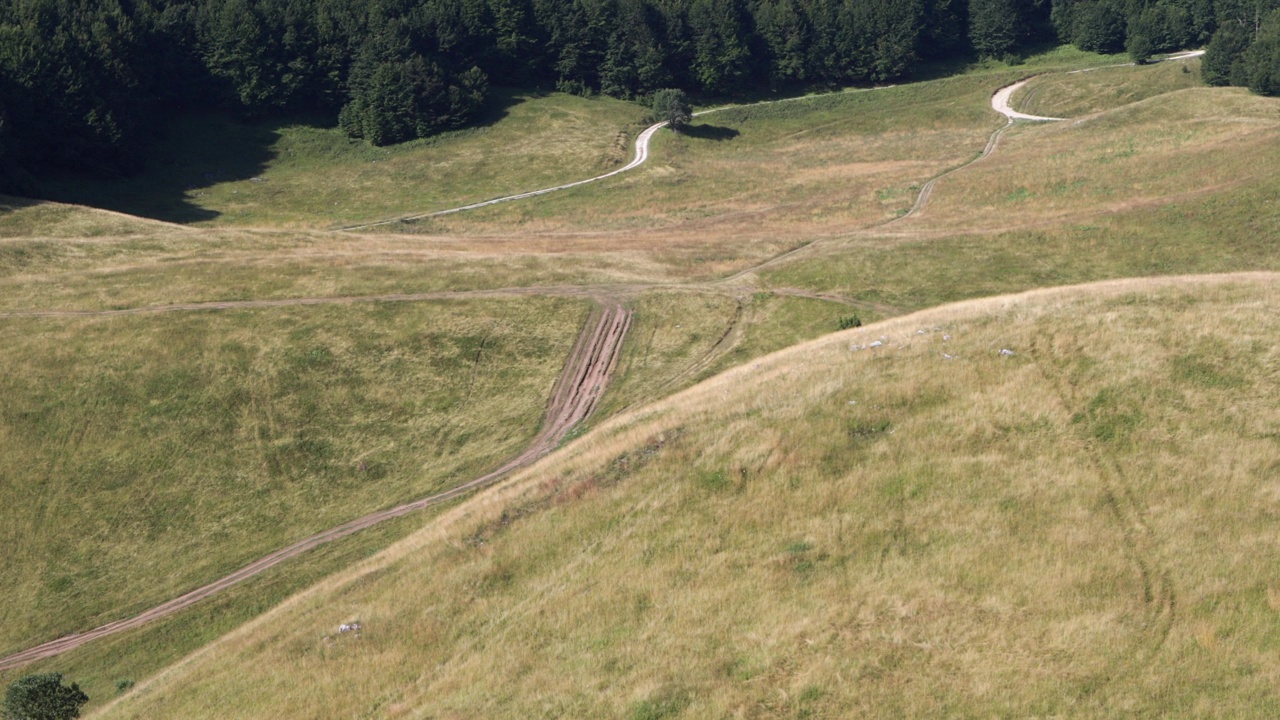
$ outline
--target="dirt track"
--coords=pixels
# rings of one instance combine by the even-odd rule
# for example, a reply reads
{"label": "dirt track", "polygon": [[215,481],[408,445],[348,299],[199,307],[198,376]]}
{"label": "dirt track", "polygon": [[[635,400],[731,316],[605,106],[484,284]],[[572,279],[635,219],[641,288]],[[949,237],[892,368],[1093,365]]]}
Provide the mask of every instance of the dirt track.
{"label": "dirt track", "polygon": [[0,672],[69,651],[97,639],[139,627],[177,612],[318,546],[343,538],[384,521],[451,500],[492,484],[511,471],[529,465],[554,449],[572,427],[590,415],[602,394],[616,366],[623,340],[631,324],[632,313],[619,304],[611,303],[592,314],[578,338],[551,395],[541,431],[521,454],[489,473],[450,490],[395,507],[373,513],[304,539],[255,561],[220,579],[130,618],[113,622],[86,632],[66,636],[0,659]]}
{"label": "dirt track", "polygon": [[[312,536],[262,558],[225,577],[126,620],[115,621],[83,633],[70,635],[0,659],[0,672],[63,653],[99,638],[132,629],[179,611],[308,550],[388,520],[465,495],[495,482],[508,472],[527,465],[554,449],[571,427],[591,414],[616,366],[622,342],[631,322],[631,313],[613,301],[605,309],[594,314],[579,337],[550,398],[542,430],[520,455],[488,474],[447,491],[362,517]],[[599,297],[607,288],[569,287],[508,288],[488,291],[397,294],[358,297],[298,298],[275,300],[209,302],[95,311],[44,310],[0,312],[0,318],[106,316],[181,311],[219,310],[308,305],[411,301],[467,297],[526,295],[567,295]],[[923,186],[911,210],[885,225],[912,217],[926,206],[936,182],[992,154],[1002,134],[1017,120],[1044,121],[1060,120],[1020,113],[1009,107],[1009,99],[1025,81],[998,90],[991,98],[992,108],[1006,117],[1008,123],[994,131],[981,155],[932,179]],[[457,212],[540,195],[601,180],[638,167],[648,159],[650,138],[666,123],[660,123],[647,128],[636,140],[636,156],[628,165],[601,176],[559,186],[432,213],[343,228],[353,230]],[[739,292],[729,284],[811,248],[811,242],[724,278],[720,291]],[[855,305],[859,304],[833,295],[779,288],[776,293]],[[1165,61],[1185,60],[1203,55],[1203,51],[1168,56]],[[614,291],[641,290],[641,286],[609,288]],[[692,286],[670,285],[670,289],[696,289]],[[697,113],[703,115],[728,108],[718,108]],[[769,103],[806,99],[794,98]]]}

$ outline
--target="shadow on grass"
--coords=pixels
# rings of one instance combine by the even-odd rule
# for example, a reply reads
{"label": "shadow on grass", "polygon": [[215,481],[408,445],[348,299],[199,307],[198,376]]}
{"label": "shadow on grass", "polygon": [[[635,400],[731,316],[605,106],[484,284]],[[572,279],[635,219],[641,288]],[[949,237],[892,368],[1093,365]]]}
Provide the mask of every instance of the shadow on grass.
{"label": "shadow on grass", "polygon": [[191,114],[170,119],[145,152],[143,170],[136,175],[116,178],[70,172],[63,172],[43,178],[39,184],[39,195],[47,199],[101,208],[175,223],[192,223],[214,219],[222,213],[199,205],[202,190],[220,183],[257,178],[274,157],[272,147],[280,137],[279,127],[289,123],[278,121],[245,122],[227,114]]}
{"label": "shadow on grass", "polygon": [[687,125],[680,132],[689,138],[717,141],[723,141],[730,140],[739,136],[740,132],[736,129],[719,126],[703,124],[697,125]]}
{"label": "shadow on grass", "polygon": [[[285,128],[301,126],[333,133],[331,138],[288,151],[288,161],[332,163],[349,152],[354,156],[372,149],[361,141],[350,141],[335,131],[337,117],[312,115],[246,120],[229,113],[194,113],[170,117],[145,151],[141,173],[123,178],[65,171],[40,178],[33,195],[43,199],[107,209],[132,215],[183,224],[212,221],[224,213],[202,202],[206,189],[229,183],[248,182],[254,187],[270,188],[262,176],[279,158]],[[510,108],[544,92],[495,88],[477,121],[461,132],[494,125],[507,117]],[[226,206],[228,189],[220,189],[218,205]],[[232,187],[231,196],[246,191]]]}

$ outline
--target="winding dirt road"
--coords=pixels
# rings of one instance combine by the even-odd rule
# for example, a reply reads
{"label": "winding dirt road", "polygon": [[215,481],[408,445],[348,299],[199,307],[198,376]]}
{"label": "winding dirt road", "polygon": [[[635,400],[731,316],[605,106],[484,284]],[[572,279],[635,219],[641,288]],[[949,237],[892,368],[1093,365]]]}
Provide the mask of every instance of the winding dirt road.
{"label": "winding dirt road", "polygon": [[[574,425],[591,415],[617,365],[621,348],[633,315],[616,301],[608,301],[587,321],[552,392],[541,431],[522,453],[488,474],[444,492],[371,514],[309,537],[255,561],[226,576],[129,619],[115,621],[86,632],[66,636],[0,659],[0,672],[58,655],[97,639],[136,628],[175,613],[318,546],[337,540],[382,522],[462,496],[495,483],[507,473],[530,464],[554,449]],[[182,311],[220,310],[287,306],[431,300],[464,297],[559,294],[600,298],[605,294],[642,288],[566,286],[345,297],[292,298],[276,300],[203,302],[100,311],[42,310],[0,312],[0,318],[107,316]],[[634,158],[625,166],[593,178],[435,212],[346,227],[340,230],[357,230],[454,213],[542,195],[607,179],[641,166],[648,160],[650,141],[666,122],[651,125],[636,138]],[[1008,118],[1006,124],[993,132],[980,155],[927,181],[922,187],[911,210],[885,225],[912,217],[925,207],[937,182],[993,154],[1001,135],[1018,120],[1041,122],[1062,120],[1018,112],[1009,106],[1012,95],[1032,78],[998,89],[991,97],[991,108]],[[722,283],[730,283],[811,247],[809,243],[723,279]],[[785,289],[774,292],[855,305],[852,301],[832,295]],[[1175,54],[1162,61],[1186,60],[1203,55],[1203,51]],[[700,116],[747,105],[716,108],[695,113]],[[764,102],[757,105],[806,100],[809,96]],[[696,289],[692,286],[670,285],[669,289]],[[735,291],[725,284],[721,291]]]}
{"label": "winding dirt road", "polygon": [[523,452],[492,472],[449,490],[398,506],[373,513],[311,536],[257,560],[222,578],[128,619],[115,621],[86,632],[66,636],[0,659],[0,672],[70,651],[94,640],[136,628],[173,614],[318,546],[343,538],[387,520],[451,500],[493,484],[509,472],[530,464],[553,450],[573,426],[591,415],[616,367],[622,343],[631,324],[632,313],[615,302],[594,312],[585,325],[552,392],[541,431]]}
{"label": "winding dirt road", "polygon": [[[586,179],[523,193],[496,198],[449,209],[401,217],[369,223],[339,227],[338,231],[354,231],[447,215],[543,195],[604,180],[634,169],[646,163],[649,157],[651,140],[658,131],[668,125],[661,121],[645,129],[636,139],[634,157],[627,165],[604,174]],[[992,108],[1009,119],[1007,124],[993,133],[984,152],[973,160],[931,179],[922,187],[912,208],[905,214],[885,224],[891,224],[916,214],[926,205],[937,181],[974,163],[993,152],[1002,133],[1017,120],[1047,122],[1060,121],[1064,118],[1039,116],[1016,111],[1009,105],[1012,95],[1033,78],[1029,78],[997,90],[991,101]],[[695,112],[693,116],[698,117],[735,108],[745,108],[773,104],[802,101],[826,95],[816,95],[772,100],[744,105],[731,105]],[[1163,58],[1159,62],[1181,61],[1203,56],[1204,50],[1177,53]],[[889,85],[844,92],[865,92],[896,87]],[[1134,64],[1130,63],[1106,67],[1120,67]]]}
{"label": "winding dirt road", "polygon": [[[625,166],[601,175],[569,183],[513,195],[496,198],[449,209],[394,218],[386,220],[337,228],[338,231],[354,231],[447,215],[543,195],[604,180],[629,171],[646,163],[649,157],[651,140],[657,132],[670,123],[663,121],[650,126],[638,135],[634,145],[635,150],[633,159]],[[735,108],[750,107],[807,100],[824,95],[787,98],[759,102],[746,105],[730,105],[691,113],[694,118]],[[864,92],[895,87],[891,85],[865,89],[847,90],[843,92]]]}
{"label": "winding dirt road", "polygon": [[[993,132],[984,150],[975,158],[959,166],[945,172],[929,180],[922,186],[914,204],[907,213],[885,224],[889,225],[917,214],[927,205],[937,182],[972,165],[993,153],[998,145],[1000,138],[1016,121],[1043,122],[1059,122],[1067,119],[1023,113],[1012,108],[1011,104],[1012,96],[1037,76],[1032,76],[997,90],[991,97],[991,108],[1006,117],[1006,124]],[[1182,61],[1202,56],[1205,51],[1200,50],[1174,54],[1160,60],[1160,62]],[[1067,74],[1086,72],[1105,68],[1092,68],[1085,70],[1071,71]],[[1135,63],[1105,66],[1109,68],[1131,66]]]}

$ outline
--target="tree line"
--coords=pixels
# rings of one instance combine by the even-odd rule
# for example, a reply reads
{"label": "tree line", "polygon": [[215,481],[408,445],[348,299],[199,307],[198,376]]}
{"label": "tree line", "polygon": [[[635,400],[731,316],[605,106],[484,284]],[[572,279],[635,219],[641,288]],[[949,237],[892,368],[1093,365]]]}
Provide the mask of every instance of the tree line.
{"label": "tree line", "polygon": [[911,78],[925,62],[975,55],[1009,59],[1028,46],[1061,40],[1108,53],[1127,49],[1140,61],[1157,52],[1210,43],[1205,76],[1275,94],[1280,21],[1272,10],[1277,0],[0,0],[0,162],[12,187],[23,169],[66,167],[117,174],[138,169],[140,150],[154,134],[156,119],[176,111],[218,107],[251,116],[306,112],[333,116],[349,135],[382,145],[467,125],[482,112],[490,85],[555,87],[561,90],[635,99],[666,87],[722,97],[747,90],[886,82]]}

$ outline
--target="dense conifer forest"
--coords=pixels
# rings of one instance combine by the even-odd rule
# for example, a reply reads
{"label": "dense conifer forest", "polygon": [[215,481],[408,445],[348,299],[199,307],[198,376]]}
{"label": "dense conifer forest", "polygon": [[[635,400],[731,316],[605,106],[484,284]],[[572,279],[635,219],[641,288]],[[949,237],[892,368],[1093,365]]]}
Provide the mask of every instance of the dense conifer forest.
{"label": "dense conifer forest", "polygon": [[643,97],[660,88],[679,88],[702,95],[731,97],[743,91],[890,82],[909,79],[928,62],[981,55],[1015,62],[1021,49],[1058,40],[1105,52],[1129,51],[1139,62],[1158,52],[1209,44],[1203,71],[1209,83],[1247,85],[1259,93],[1280,94],[1280,0],[882,0],[0,0],[0,182],[12,192],[46,170],[61,168],[109,174],[137,171],[141,148],[154,136],[159,119],[183,111],[220,109],[252,118],[293,113],[334,118],[348,134],[380,146],[467,125],[483,110],[490,85],[551,87],[580,94],[600,93],[623,98]]}

